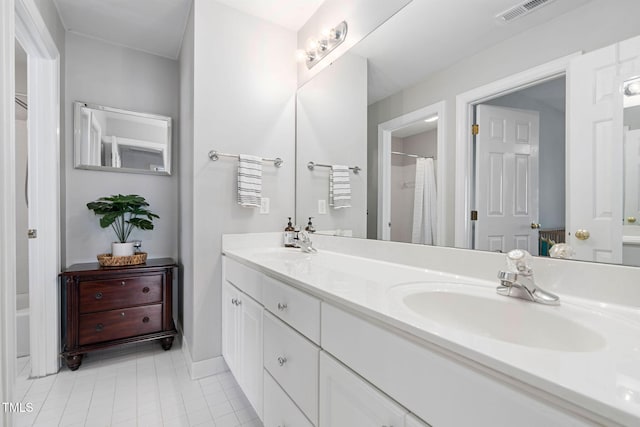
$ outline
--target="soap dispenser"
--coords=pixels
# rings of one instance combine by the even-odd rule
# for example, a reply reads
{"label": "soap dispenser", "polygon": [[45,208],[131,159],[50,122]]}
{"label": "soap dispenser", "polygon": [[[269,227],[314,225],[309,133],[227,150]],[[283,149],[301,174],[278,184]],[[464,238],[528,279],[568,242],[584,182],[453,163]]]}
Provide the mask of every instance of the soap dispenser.
{"label": "soap dispenser", "polygon": [[291,217],[288,217],[289,221],[287,226],[284,230],[284,246],[287,247],[295,247],[295,240],[294,242],[295,234],[295,230],[293,226],[291,221]]}
{"label": "soap dispenser", "polygon": [[309,217],[309,220],[307,226],[305,227],[305,231],[307,231],[309,233],[313,233],[316,231],[312,223],[312,218],[314,217]]}

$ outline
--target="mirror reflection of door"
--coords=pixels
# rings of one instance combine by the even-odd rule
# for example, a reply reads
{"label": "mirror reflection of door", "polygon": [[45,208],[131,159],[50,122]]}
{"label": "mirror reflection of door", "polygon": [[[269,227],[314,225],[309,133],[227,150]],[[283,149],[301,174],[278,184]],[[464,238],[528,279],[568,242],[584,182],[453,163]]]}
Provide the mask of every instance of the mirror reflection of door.
{"label": "mirror reflection of door", "polygon": [[436,241],[437,217],[437,185],[436,181],[438,117],[434,116],[417,122],[392,132],[391,153],[391,203],[390,240],[409,243],[432,244]]}
{"label": "mirror reflection of door", "polygon": [[624,83],[623,99],[624,159],[624,201],[623,234],[623,264],[628,265],[640,265],[640,216],[640,79],[635,78]]}
{"label": "mirror reflection of door", "polygon": [[535,255],[547,255],[552,244],[565,242],[565,78],[561,77],[501,96],[476,106],[476,123],[480,126],[474,144],[475,174],[474,197],[478,220],[472,221],[473,249],[507,252],[513,249],[524,249]]}

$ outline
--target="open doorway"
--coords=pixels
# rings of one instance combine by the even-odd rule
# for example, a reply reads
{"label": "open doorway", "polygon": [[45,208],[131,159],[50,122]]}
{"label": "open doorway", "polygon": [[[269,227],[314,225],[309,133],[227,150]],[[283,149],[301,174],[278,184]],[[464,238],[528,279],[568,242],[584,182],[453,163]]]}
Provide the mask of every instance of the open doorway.
{"label": "open doorway", "polygon": [[16,330],[17,375],[20,375],[23,370],[28,369],[29,343],[29,265],[28,232],[28,135],[28,85],[27,54],[17,40],[15,46],[15,149],[16,219]]}
{"label": "open doorway", "polygon": [[447,187],[443,168],[438,166],[437,160],[445,158],[446,125],[445,102],[442,101],[404,115],[378,125],[378,239],[437,245],[443,245],[447,219],[443,199]]}
{"label": "open doorway", "polygon": [[565,131],[566,80],[563,75],[483,102],[474,106],[475,121],[473,150],[474,170],[472,185],[474,218],[471,218],[472,248],[476,249],[505,252],[515,249],[524,249],[535,255],[547,256],[550,245],[565,242]]}
{"label": "open doorway", "polygon": [[390,240],[399,242],[429,244],[433,244],[437,237],[437,186],[436,175],[438,155],[437,148],[438,116],[433,116],[392,132],[391,159],[391,201]]}

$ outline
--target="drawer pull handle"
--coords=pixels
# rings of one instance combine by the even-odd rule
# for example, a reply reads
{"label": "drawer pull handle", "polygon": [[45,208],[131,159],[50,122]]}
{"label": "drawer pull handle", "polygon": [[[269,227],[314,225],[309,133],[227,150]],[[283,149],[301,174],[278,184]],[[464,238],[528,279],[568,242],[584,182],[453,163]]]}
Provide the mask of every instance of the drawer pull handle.
{"label": "drawer pull handle", "polygon": [[146,294],[147,293],[149,293],[150,289],[149,287],[144,287],[142,290],[142,292]]}
{"label": "drawer pull handle", "polygon": [[121,312],[121,317],[125,317],[125,312]]}
{"label": "drawer pull handle", "polygon": [[145,316],[142,320],[143,323],[148,323],[150,319],[149,318],[148,316]]}
{"label": "drawer pull handle", "polygon": [[98,323],[96,326],[95,330],[98,332],[100,332],[104,329],[104,325],[102,323]]}
{"label": "drawer pull handle", "polygon": [[286,303],[284,303],[284,304],[278,303],[277,307],[279,311],[283,311],[287,309],[288,307]]}
{"label": "drawer pull handle", "polygon": [[95,295],[95,299],[98,300],[102,299],[103,297],[103,296],[102,292],[97,292]]}
{"label": "drawer pull handle", "polygon": [[233,305],[237,305],[237,299],[235,298],[234,297],[231,301],[231,302]]}
{"label": "drawer pull handle", "polygon": [[287,358],[281,356],[276,359],[281,367],[287,362]]}
{"label": "drawer pull handle", "polygon": [[125,286],[126,285],[126,281],[121,281],[121,286]]}
{"label": "drawer pull handle", "polygon": [[239,306],[242,304],[242,301],[239,299],[236,300],[236,305]]}

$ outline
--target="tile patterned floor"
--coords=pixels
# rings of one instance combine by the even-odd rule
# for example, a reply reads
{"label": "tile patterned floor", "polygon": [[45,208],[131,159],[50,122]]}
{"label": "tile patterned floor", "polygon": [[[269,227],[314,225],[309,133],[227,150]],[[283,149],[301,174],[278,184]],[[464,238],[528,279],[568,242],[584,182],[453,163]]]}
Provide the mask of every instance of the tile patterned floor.
{"label": "tile patterned floor", "polygon": [[76,426],[99,427],[105,426],[174,427],[208,426],[219,427],[262,427],[262,424],[229,371],[224,373],[198,380],[191,380],[180,345],[175,344],[170,351],[163,351],[158,343],[153,342],[132,345],[118,349],[92,353],[85,357],[79,371],[71,372],[65,367],[58,374],[38,379],[29,379],[29,358],[18,358],[18,377],[15,400],[25,403],[32,402],[34,410],[31,414],[15,414],[14,422],[16,427],[35,426]]}

